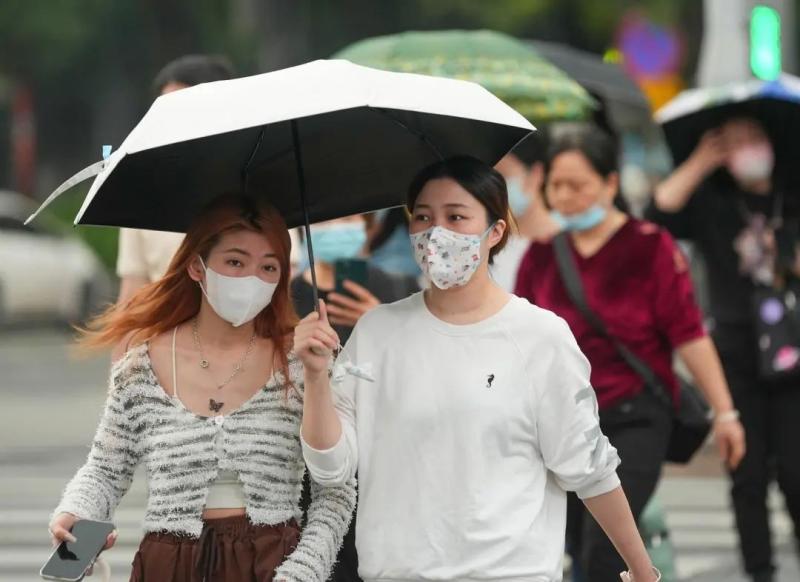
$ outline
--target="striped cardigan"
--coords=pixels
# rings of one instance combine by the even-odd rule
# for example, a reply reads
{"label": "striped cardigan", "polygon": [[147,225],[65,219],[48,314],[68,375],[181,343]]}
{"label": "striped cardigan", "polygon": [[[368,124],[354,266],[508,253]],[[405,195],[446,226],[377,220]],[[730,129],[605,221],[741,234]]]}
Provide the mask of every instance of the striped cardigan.
{"label": "striped cardigan", "polygon": [[[109,396],[87,460],[68,484],[55,513],[68,512],[81,518],[110,521],[118,504],[130,485],[137,463],[146,464],[149,494],[144,524],[145,532],[162,531],[199,537],[203,526],[201,516],[207,492],[219,469],[236,471],[243,486],[248,517],[253,524],[279,524],[294,518],[300,520],[299,500],[305,468],[299,436],[302,413],[302,364],[290,353],[289,372],[296,390],[290,389],[287,400],[283,375],[277,372],[267,384],[239,408],[226,416],[213,419],[194,414],[162,389],[154,373],[147,349],[144,344],[130,350],[112,369]],[[313,485],[313,498],[298,547],[276,571],[276,579],[324,582],[328,577],[355,507],[355,482],[344,487],[328,488]],[[214,438],[221,438],[224,457],[218,459]]]}

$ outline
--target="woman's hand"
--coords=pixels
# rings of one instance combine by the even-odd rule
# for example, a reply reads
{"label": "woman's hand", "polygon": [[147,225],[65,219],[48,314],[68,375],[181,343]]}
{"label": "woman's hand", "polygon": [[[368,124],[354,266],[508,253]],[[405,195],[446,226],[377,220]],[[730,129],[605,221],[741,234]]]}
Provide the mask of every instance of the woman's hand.
{"label": "woman's hand", "polygon": [[729,469],[733,470],[737,468],[746,453],[745,434],[744,428],[738,419],[734,419],[719,418],[714,421],[713,428],[713,432],[720,456]]}
{"label": "woman's hand", "polygon": [[[73,514],[64,512],[59,514],[53,518],[48,528],[50,532],[52,545],[56,546],[65,541],[73,543],[77,541],[76,537],[70,531],[79,518]],[[107,538],[106,543],[102,550],[110,549],[116,542],[118,534],[115,529]]]}
{"label": "woman's hand", "polygon": [[77,516],[69,513],[61,513],[53,518],[48,528],[51,535],[52,546],[56,546],[65,541],[72,542],[78,541],[70,532],[73,526],[78,520]]}
{"label": "woman's hand", "polygon": [[351,281],[344,281],[344,288],[351,293],[353,297],[349,297],[338,293],[331,293],[328,295],[330,320],[334,325],[341,325],[350,327],[354,327],[361,316],[380,304],[380,302],[372,293],[362,286]]}
{"label": "woman's hand", "polygon": [[702,136],[699,143],[691,155],[689,160],[697,167],[704,176],[714,171],[723,165],[727,161],[729,154],[729,150],[724,137],[720,129],[715,128],[705,132]]}
{"label": "woman's hand", "polygon": [[318,375],[326,372],[332,355],[339,345],[339,340],[338,336],[329,323],[327,313],[327,308],[323,300],[319,300],[320,309],[319,313],[314,312],[305,317],[296,327],[294,337],[294,348],[295,352],[303,364],[306,372]]}

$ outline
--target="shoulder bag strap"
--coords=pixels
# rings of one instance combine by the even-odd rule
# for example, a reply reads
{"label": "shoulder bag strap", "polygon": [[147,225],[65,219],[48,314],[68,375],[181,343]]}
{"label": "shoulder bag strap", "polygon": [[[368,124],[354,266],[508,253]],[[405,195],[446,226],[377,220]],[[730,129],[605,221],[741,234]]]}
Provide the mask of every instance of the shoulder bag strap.
{"label": "shoulder bag strap", "polygon": [[555,255],[559,273],[570,299],[581,314],[594,329],[610,340],[621,357],[644,381],[646,385],[661,399],[670,402],[672,402],[661,381],[652,369],[619,340],[609,332],[604,322],[589,306],[585,296],[583,285],[568,242],[568,233],[562,231],[553,240]]}

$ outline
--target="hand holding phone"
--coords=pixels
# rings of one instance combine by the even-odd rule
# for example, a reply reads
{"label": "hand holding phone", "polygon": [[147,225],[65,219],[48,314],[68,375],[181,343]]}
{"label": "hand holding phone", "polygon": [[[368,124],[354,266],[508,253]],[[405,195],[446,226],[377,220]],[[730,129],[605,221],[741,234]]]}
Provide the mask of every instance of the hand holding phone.
{"label": "hand holding phone", "polygon": [[116,539],[116,532],[113,524],[105,522],[89,520],[81,520],[69,513],[60,513],[53,521],[50,526],[53,541],[57,546],[47,563],[41,568],[40,575],[44,578],[74,582],[81,580],[102,550],[112,547]]}
{"label": "hand holding phone", "polygon": [[328,311],[331,323],[335,325],[353,327],[363,314],[380,304],[380,300],[371,293],[366,287],[368,283],[368,271],[367,262],[363,259],[348,259],[334,262],[336,286],[335,284],[335,292],[328,294]]}

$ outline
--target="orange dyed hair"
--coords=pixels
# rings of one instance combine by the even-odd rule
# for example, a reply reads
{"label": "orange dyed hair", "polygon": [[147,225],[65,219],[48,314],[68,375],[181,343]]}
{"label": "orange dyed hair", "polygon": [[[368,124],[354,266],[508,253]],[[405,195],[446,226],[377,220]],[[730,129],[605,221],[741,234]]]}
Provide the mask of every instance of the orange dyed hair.
{"label": "orange dyed hair", "polygon": [[80,344],[88,348],[106,348],[127,340],[129,345],[142,343],[170,330],[193,317],[199,312],[202,292],[197,282],[189,277],[188,268],[192,260],[199,255],[206,262],[212,249],[224,235],[242,230],[249,230],[263,235],[273,248],[281,269],[280,280],[270,303],[254,320],[256,334],[263,338],[271,338],[275,344],[276,361],[285,378],[289,381],[287,356],[291,343],[291,334],[299,319],[292,303],[289,290],[291,241],[285,221],[274,208],[266,203],[239,196],[222,196],[211,203],[195,218],[163,278],[142,288],[125,304],[112,306],[90,322],[86,329],[81,330]]}

